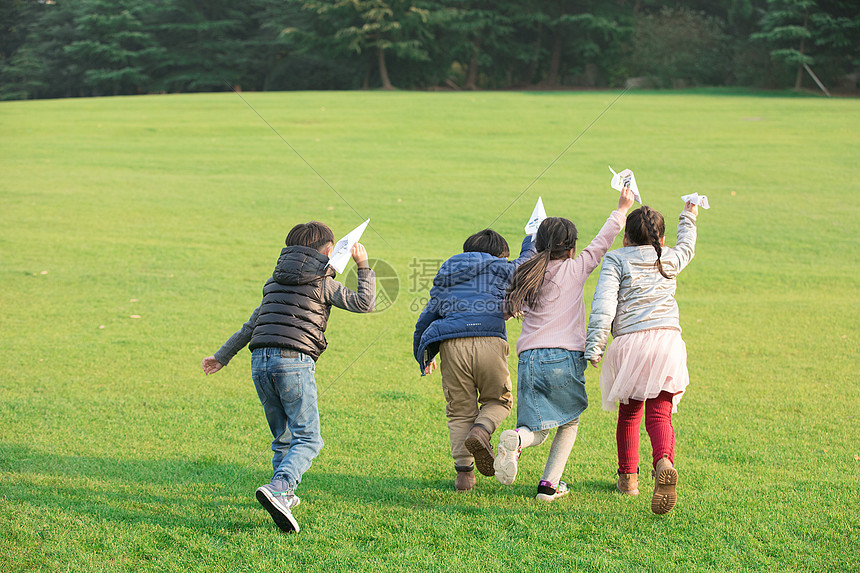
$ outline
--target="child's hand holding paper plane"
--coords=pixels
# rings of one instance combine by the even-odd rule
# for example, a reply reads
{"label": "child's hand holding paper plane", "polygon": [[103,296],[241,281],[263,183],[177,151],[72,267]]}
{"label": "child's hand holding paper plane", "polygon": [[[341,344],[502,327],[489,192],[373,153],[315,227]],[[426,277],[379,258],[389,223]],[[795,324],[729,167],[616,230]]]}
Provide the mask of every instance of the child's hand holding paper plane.
{"label": "child's hand holding paper plane", "polygon": [[613,175],[610,184],[612,188],[620,192],[625,186],[629,188],[633,194],[635,199],[638,203],[643,204],[633,172],[629,169],[625,169],[617,174],[609,165],[609,169]]}
{"label": "child's hand holding paper plane", "polygon": [[539,197],[529,220],[525,227],[525,233],[528,235],[535,235],[542,221],[547,218],[547,217],[541,197]]}
{"label": "child's hand holding paper plane", "polygon": [[334,247],[328,265],[335,269],[338,273],[342,274],[352,255],[353,247],[360,239],[370,220],[368,219],[337,242]]}
{"label": "child's hand holding paper plane", "polygon": [[682,196],[681,198],[685,203],[689,203],[688,202],[703,208],[704,209],[709,209],[709,204],[708,199],[706,195],[698,195],[698,193],[693,193],[688,195]]}

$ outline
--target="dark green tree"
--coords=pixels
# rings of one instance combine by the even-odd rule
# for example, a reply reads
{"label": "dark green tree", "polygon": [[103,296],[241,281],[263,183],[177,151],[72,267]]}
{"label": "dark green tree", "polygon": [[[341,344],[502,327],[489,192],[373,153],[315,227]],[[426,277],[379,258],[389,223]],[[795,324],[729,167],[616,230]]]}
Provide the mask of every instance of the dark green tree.
{"label": "dark green tree", "polygon": [[238,3],[231,0],[0,0],[0,96],[4,99],[222,90],[229,84],[247,89],[350,89],[380,85],[384,88],[464,87],[469,89],[529,86],[618,85],[632,75],[648,75],[661,84],[724,84],[757,85],[772,81],[776,69],[786,84],[791,71],[801,86],[804,65],[815,63],[816,73],[830,81],[855,78],[860,67],[860,15],[855,0],[534,0],[248,0]]}
{"label": "dark green tree", "polygon": [[[549,17],[548,26],[552,32],[552,47],[549,58],[549,66],[545,82],[553,87],[561,83],[561,74],[566,70],[576,70],[580,73],[585,72],[590,65],[596,65],[604,49],[613,42],[620,41],[630,28],[623,25],[626,7],[612,2],[555,0],[546,3]],[[570,59],[570,64],[565,66],[563,62],[564,58]],[[593,83],[593,78],[587,78],[586,83]]]}
{"label": "dark green tree", "polygon": [[762,40],[772,48],[770,52],[773,59],[790,67],[796,68],[795,89],[800,89],[802,82],[803,65],[814,63],[814,59],[808,52],[808,44],[812,37],[812,33],[809,27],[810,21],[810,11],[816,8],[816,0],[768,0],[767,10],[761,22],[762,31],[753,35],[753,38]]}
{"label": "dark green tree", "polygon": [[430,29],[431,23],[429,11],[404,0],[307,0],[301,3],[305,9],[315,14],[330,33],[318,35],[318,42],[331,42],[342,55],[359,57],[364,61],[366,71],[363,86],[367,89],[372,71],[377,69],[383,89],[394,89],[388,70],[390,56],[413,62],[426,62],[429,58],[424,44],[433,37]]}
{"label": "dark green tree", "polygon": [[728,73],[730,57],[726,50],[727,38],[724,32],[724,23],[719,18],[702,13],[683,9],[676,10],[664,8],[659,13],[639,15],[631,42],[631,54],[630,59],[631,71],[635,74],[649,77],[659,87],[681,87],[688,84],[699,85],[724,85]]}
{"label": "dark green tree", "polygon": [[819,56],[825,58],[841,51],[843,58],[848,54],[857,54],[855,42],[860,19],[855,4],[853,12],[849,12],[850,2],[829,2],[813,0],[768,0],[766,11],[761,21],[761,31],[751,36],[769,46],[771,57],[776,61],[795,70],[794,89],[800,89],[802,85],[804,67],[813,65]]}
{"label": "dark green tree", "polygon": [[14,53],[8,55],[0,74],[2,85],[1,91],[3,99],[22,99],[64,97],[87,95],[83,85],[83,69],[64,51],[64,47],[77,40],[75,19],[83,13],[79,2],[61,1],[52,4],[29,2],[23,13],[28,17],[17,23],[24,35],[24,39]]}
{"label": "dark green tree", "polygon": [[90,0],[81,3],[82,10],[74,19],[75,39],[63,47],[64,54],[82,71],[81,80],[86,91],[92,95],[110,95],[129,94],[145,92],[152,81],[149,75],[150,63],[156,55],[162,51],[156,44],[150,33],[141,22],[138,14],[141,4],[132,0]]}
{"label": "dark green tree", "polygon": [[251,40],[258,31],[259,25],[251,15],[259,6],[258,2],[237,3],[227,0],[214,0],[203,2],[192,0],[153,0],[147,3],[148,22],[158,43],[164,50],[163,55],[154,65],[153,74],[157,79],[154,83],[158,91],[218,91],[225,88],[226,83],[251,89],[261,89],[263,74]]}
{"label": "dark green tree", "polygon": [[33,0],[2,0],[0,4],[0,68],[12,56],[23,43],[26,37],[28,23],[35,18],[34,13],[43,5]]}
{"label": "dark green tree", "polygon": [[514,30],[511,15],[510,4],[504,0],[495,2],[484,0],[453,0],[445,3],[451,11],[448,23],[449,29],[455,33],[451,39],[456,42],[450,48],[455,59],[465,71],[464,89],[479,89],[479,74],[481,69],[494,70],[504,69],[506,63],[504,56],[508,54],[509,43]]}

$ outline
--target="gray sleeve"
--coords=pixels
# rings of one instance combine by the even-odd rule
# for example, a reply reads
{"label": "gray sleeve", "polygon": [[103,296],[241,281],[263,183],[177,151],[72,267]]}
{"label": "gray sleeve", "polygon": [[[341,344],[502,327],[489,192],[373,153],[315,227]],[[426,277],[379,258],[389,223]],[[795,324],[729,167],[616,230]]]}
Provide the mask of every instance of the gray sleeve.
{"label": "gray sleeve", "polygon": [[696,218],[691,212],[684,210],[680,215],[677,230],[677,238],[675,247],[672,248],[672,252],[677,261],[677,272],[679,272],[687,266],[694,256],[695,252],[695,245],[697,237]]}
{"label": "gray sleeve", "polygon": [[250,342],[259,313],[260,307],[258,306],[253,312],[248,321],[235,333],[230,337],[214,355],[215,359],[225,367],[235,355]]}
{"label": "gray sleeve", "polygon": [[368,268],[358,268],[357,272],[358,278],[358,288],[357,293],[345,287],[340,283],[330,278],[325,279],[323,294],[323,302],[350,312],[361,313],[367,313],[374,310],[376,294],[376,279],[374,271]]}
{"label": "gray sleeve", "polygon": [[618,301],[618,295],[621,279],[621,267],[614,257],[607,256],[604,260],[599,276],[592,305],[586,337],[585,359],[592,360],[602,357],[610,334],[612,325],[617,311]]}

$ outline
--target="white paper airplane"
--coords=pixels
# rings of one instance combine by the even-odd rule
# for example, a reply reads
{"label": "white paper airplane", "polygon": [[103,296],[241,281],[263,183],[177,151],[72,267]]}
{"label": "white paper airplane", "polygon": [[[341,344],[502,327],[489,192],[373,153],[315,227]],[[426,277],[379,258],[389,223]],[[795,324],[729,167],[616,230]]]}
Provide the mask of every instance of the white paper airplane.
{"label": "white paper airplane", "polygon": [[541,197],[539,197],[529,220],[525,227],[525,233],[528,235],[535,235],[542,221],[547,218],[547,217]]}
{"label": "white paper airplane", "polygon": [[629,169],[625,169],[617,174],[609,165],[609,169],[613,175],[610,184],[612,188],[621,192],[624,186],[628,186],[633,194],[635,199],[638,203],[643,204],[633,172]]}
{"label": "white paper airplane", "polygon": [[698,195],[698,193],[694,193],[680,197],[683,201],[692,203],[705,209],[709,209],[709,204],[708,199],[706,195]]}
{"label": "white paper airplane", "polygon": [[337,242],[334,247],[328,265],[335,269],[339,274],[343,272],[351,257],[351,251],[353,247],[360,239],[370,220],[368,219]]}

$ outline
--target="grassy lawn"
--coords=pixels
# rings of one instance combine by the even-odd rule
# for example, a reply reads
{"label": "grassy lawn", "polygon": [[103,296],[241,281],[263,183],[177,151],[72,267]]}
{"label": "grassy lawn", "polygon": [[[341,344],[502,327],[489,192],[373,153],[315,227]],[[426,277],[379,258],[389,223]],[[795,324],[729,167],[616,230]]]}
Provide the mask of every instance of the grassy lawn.
{"label": "grassy lawn", "polygon": [[[860,140],[860,101],[697,94],[626,94],[523,196],[532,180],[612,102],[616,93],[247,93],[242,96],[331,183],[332,191],[235,93],[1,103],[0,121],[0,570],[22,571],[860,571],[860,186],[856,164]],[[642,495],[631,500],[614,492],[615,414],[601,412],[597,369],[587,373],[592,400],[564,475],[573,493],[549,506],[533,499],[549,445],[525,451],[516,484],[507,488],[482,475],[472,494],[455,494],[439,373],[422,379],[411,355],[412,330],[431,276],[424,268],[459,251],[466,236],[492,223],[515,246],[539,194],[549,213],[573,219],[584,248],[617,202],[606,164],[635,171],[645,202],[665,214],[671,244],[683,193],[707,193],[713,208],[700,214],[697,256],[679,279],[678,298],[692,382],[675,418],[680,502],[666,517],[649,512],[651,478],[643,471]],[[291,225],[313,219],[326,221],[340,237],[368,216],[372,220],[363,240],[371,256],[386,260],[399,275],[399,293],[391,309],[364,316],[332,311],[328,349],[316,365],[325,448],[301,483],[298,535],[282,535],[254,499],[254,489],[271,478],[270,436],[252,384],[247,350],[215,376],[204,377],[199,364],[249,318]],[[508,324],[512,349],[520,324]],[[642,458],[651,456],[643,426]],[[590,302],[597,272],[584,291]]]}

